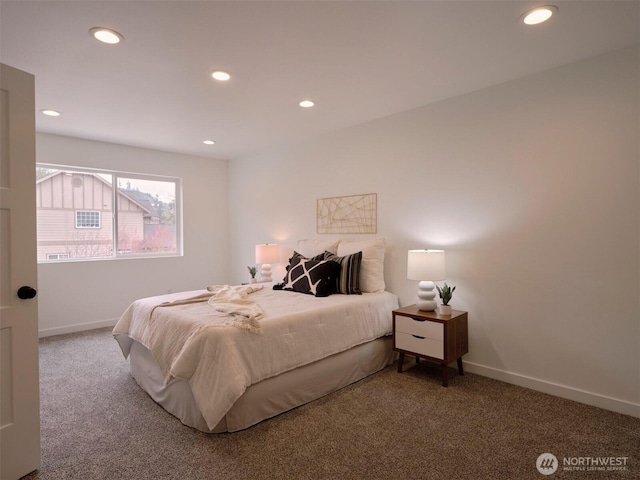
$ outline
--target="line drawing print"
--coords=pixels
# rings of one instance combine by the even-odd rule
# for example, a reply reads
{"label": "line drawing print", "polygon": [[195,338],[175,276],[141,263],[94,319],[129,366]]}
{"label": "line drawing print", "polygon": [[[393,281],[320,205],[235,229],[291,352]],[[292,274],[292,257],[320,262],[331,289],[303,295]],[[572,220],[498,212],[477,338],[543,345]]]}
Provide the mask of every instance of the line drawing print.
{"label": "line drawing print", "polygon": [[377,194],[365,194],[325,198],[317,199],[317,234],[346,234],[350,233],[369,234],[373,234],[377,233]]}

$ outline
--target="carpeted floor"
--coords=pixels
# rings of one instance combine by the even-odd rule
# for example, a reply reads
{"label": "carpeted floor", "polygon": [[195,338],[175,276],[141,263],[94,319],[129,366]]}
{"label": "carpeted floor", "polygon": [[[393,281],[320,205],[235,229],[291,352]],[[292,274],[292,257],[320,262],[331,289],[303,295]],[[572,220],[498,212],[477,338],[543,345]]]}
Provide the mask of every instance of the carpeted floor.
{"label": "carpeted floor", "polygon": [[[237,433],[208,435],[186,427],[156,404],[135,383],[128,372],[128,366],[108,328],[41,339],[42,468],[26,479],[453,479],[640,478],[640,420],[470,374],[459,377],[452,368],[448,389],[440,386],[439,366],[423,363],[417,367],[409,356],[402,374],[395,372],[395,365],[335,393]],[[580,457],[628,457],[625,471],[564,471],[563,461]],[[561,466],[547,478],[537,471],[536,459],[543,453],[554,453]]]}

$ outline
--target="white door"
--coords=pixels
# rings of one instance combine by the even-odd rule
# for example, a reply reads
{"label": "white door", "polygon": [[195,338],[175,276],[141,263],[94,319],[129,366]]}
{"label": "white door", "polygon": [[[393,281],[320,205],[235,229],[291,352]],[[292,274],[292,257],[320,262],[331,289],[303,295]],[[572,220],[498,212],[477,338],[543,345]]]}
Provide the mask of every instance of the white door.
{"label": "white door", "polygon": [[39,359],[37,304],[36,298],[20,298],[34,295],[37,281],[35,179],[35,121],[34,76],[0,63],[0,479],[5,480],[17,479],[40,467]]}

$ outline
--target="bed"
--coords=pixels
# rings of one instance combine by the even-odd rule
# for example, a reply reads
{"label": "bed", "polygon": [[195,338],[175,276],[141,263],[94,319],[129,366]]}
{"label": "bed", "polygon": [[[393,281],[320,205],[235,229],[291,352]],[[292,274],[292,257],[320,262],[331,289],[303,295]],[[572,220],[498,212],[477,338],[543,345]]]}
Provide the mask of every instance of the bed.
{"label": "bed", "polygon": [[[274,288],[274,283],[234,286],[210,286],[206,289],[135,300],[126,310],[113,331],[125,357],[129,359],[131,373],[137,382],[156,402],[186,425],[210,433],[238,431],[332,392],[380,370],[395,361],[391,338],[391,311],[398,307],[398,297],[380,288],[384,283],[371,283],[371,274],[379,270],[379,265],[362,261],[373,257],[366,247],[350,254],[345,252],[368,246],[371,242],[351,242],[340,251],[338,242],[331,253],[324,245],[315,247],[342,264],[338,278],[327,276],[327,285],[342,280],[342,291],[360,283],[369,290],[356,294],[334,293],[326,296],[303,291],[311,285],[320,288],[312,275],[333,260],[310,260],[312,251],[292,257],[284,280]],[[286,281],[301,266],[313,266],[303,272],[310,282],[299,291]]]}

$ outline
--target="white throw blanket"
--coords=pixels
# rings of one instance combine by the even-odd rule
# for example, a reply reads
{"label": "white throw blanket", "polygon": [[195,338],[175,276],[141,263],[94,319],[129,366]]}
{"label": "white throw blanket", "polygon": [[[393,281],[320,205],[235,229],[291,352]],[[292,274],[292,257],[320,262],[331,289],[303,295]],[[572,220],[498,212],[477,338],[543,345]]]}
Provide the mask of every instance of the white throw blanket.
{"label": "white throw blanket", "polygon": [[[138,300],[127,309],[114,329],[113,335],[125,334],[135,339],[153,352],[155,358],[165,375],[165,380],[169,379],[176,360],[181,355],[183,347],[187,346],[196,335],[206,328],[215,327],[233,327],[253,333],[263,333],[257,320],[263,316],[259,305],[247,298],[249,294],[262,289],[262,285],[258,286],[239,286],[217,285],[207,287],[207,293],[187,292]],[[182,321],[174,321],[173,307],[181,306]],[[165,334],[172,342],[159,341]]]}
{"label": "white throw blanket", "polygon": [[216,311],[229,314],[233,316],[235,320],[230,325],[248,330],[254,333],[262,333],[258,320],[263,317],[262,309],[252,300],[248,298],[248,295],[262,289],[263,285],[240,286],[218,285],[208,286],[207,290],[213,294],[208,300],[208,304],[213,306]]}
{"label": "white throw blanket", "polygon": [[248,295],[263,288],[263,286],[243,286],[213,285],[207,287],[207,292],[181,299],[163,302],[154,306],[147,312],[142,311],[138,314],[146,315],[149,322],[154,312],[157,308],[192,304],[206,301],[215,311],[231,315],[233,320],[216,317],[214,322],[221,326],[231,326],[247,330],[256,333],[263,333],[257,321],[263,316],[262,310],[253,300],[249,299]]}

